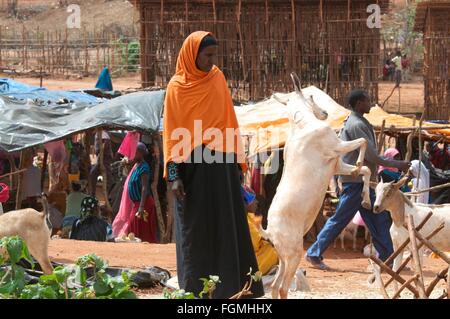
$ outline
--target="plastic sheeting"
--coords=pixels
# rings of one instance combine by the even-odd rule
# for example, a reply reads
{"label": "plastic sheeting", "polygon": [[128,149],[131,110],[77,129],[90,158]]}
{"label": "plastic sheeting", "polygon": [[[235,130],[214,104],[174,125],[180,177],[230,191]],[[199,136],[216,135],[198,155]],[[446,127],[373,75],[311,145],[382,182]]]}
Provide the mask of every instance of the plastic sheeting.
{"label": "plastic sheeting", "polygon": [[29,85],[6,78],[0,78],[0,96],[3,96],[22,101],[31,100],[39,104],[44,105],[54,104],[60,101],[65,100],[72,103],[81,102],[91,104],[97,104],[103,101],[104,99],[96,97],[86,93],[81,90],[77,91],[69,91],[47,90],[49,89]]}
{"label": "plastic sheeting", "polygon": [[[235,109],[240,128],[241,133],[251,137],[249,146],[250,156],[263,151],[283,147],[285,143],[290,130],[289,115],[285,106],[272,97],[268,99],[251,105],[240,106],[236,106]],[[305,96],[312,96],[316,104],[328,112],[328,117],[326,121],[333,129],[338,130],[342,128],[345,120],[350,113],[350,111],[336,102],[327,94],[315,86],[311,86],[301,90]],[[379,107],[373,107],[369,114],[364,115],[374,127],[380,127],[385,119],[385,127],[389,128],[394,125],[397,128],[411,127],[414,121],[410,118],[394,114],[390,114]],[[428,131],[432,134],[441,134],[450,137],[450,129],[437,129]],[[293,92],[287,94],[277,93],[278,96],[284,98],[297,93]],[[425,122],[422,126],[435,126],[436,124]]]}
{"label": "plastic sheeting", "polygon": [[151,92],[138,92],[126,95],[95,105],[83,103],[54,106],[43,108],[29,101],[25,102],[20,102],[0,96],[0,148],[8,152],[12,152],[47,143],[92,128],[100,127],[153,132],[159,130],[162,113],[165,91],[160,90]]}

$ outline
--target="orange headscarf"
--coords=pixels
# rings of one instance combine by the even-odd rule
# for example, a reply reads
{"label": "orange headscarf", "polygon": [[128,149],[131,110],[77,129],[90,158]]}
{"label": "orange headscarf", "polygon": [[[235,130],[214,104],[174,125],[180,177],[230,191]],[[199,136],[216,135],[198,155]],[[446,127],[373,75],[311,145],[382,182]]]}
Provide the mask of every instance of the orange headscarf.
{"label": "orange headscarf", "polygon": [[[230,92],[223,74],[218,67],[214,66],[209,72],[203,72],[196,67],[196,59],[200,44],[204,37],[213,34],[203,31],[198,31],[189,35],[185,40],[178,56],[176,68],[176,73],[169,82],[165,98],[163,140],[164,162],[164,176],[167,176],[167,163],[171,161],[178,163],[185,161],[195,148],[203,144],[213,150],[222,152],[238,154],[239,162],[243,161],[243,148],[238,129],[238,124]],[[222,133],[223,138],[218,138],[213,134],[208,134],[208,129],[215,128]],[[238,134],[233,134],[230,138],[226,138],[227,128],[234,130]],[[190,133],[189,138],[183,139],[178,133]],[[194,121],[201,120],[201,131],[199,126],[194,126]]]}

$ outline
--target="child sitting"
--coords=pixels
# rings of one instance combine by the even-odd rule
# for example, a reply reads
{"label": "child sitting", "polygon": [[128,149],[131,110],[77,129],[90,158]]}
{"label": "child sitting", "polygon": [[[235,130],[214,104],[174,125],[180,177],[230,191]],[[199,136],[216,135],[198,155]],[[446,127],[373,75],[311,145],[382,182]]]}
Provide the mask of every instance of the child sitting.
{"label": "child sitting", "polygon": [[259,269],[263,275],[267,274],[271,269],[274,266],[278,264],[278,258],[277,254],[275,250],[269,242],[263,239],[258,230],[257,225],[261,222],[262,216],[257,213],[258,203],[256,195],[249,187],[243,186],[242,191],[247,212],[247,217],[250,233],[252,244],[254,249],[258,264]]}

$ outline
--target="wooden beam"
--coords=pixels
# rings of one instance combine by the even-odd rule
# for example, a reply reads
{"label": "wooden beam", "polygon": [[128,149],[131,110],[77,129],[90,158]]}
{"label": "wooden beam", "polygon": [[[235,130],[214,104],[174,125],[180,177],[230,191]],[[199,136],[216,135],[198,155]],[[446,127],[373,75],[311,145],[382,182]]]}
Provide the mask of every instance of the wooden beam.
{"label": "wooden beam", "polygon": [[415,235],[419,240],[423,242],[425,246],[426,246],[436,254],[448,264],[450,265],[450,258],[448,257],[441,251],[432,244],[429,240],[425,238],[416,230],[414,230]]}
{"label": "wooden beam", "polygon": [[0,176],[0,179],[14,175],[25,172],[28,169],[22,169],[20,170],[11,172]]}
{"label": "wooden beam", "polygon": [[[407,238],[404,243],[400,245],[398,249],[384,262],[387,264],[389,264],[393,262],[395,258],[399,255],[408,244],[410,239],[408,238]],[[431,217],[432,216],[432,212],[430,211],[423,220],[417,227],[416,230],[420,230]]]}
{"label": "wooden beam", "polygon": [[158,187],[160,166],[161,165],[160,160],[160,154],[162,153],[161,144],[160,138],[158,134],[153,134],[153,147],[155,151],[154,153],[155,157],[155,165],[154,172],[153,181],[151,185],[151,188],[154,198],[155,205],[158,225],[161,236],[161,241],[164,240],[163,236],[166,230],[166,228],[161,209],[158,192],[157,185]]}
{"label": "wooden beam", "polygon": [[44,149],[44,154],[41,175],[41,179],[40,183],[41,187],[41,191],[44,192],[45,182],[45,176],[47,169],[48,153],[47,149]]}
{"label": "wooden beam", "polygon": [[384,135],[385,123],[386,123],[385,119],[383,119],[379,135],[378,144],[378,153],[381,154],[384,144]]}
{"label": "wooden beam", "polygon": [[[18,176],[18,182],[16,192],[16,202],[15,209],[17,210],[21,208],[22,198],[21,199],[22,194],[23,182],[23,175],[21,172]],[[24,163],[24,151],[21,151],[20,154],[20,161],[19,168],[22,169],[23,169]]]}
{"label": "wooden beam", "polygon": [[398,290],[393,296],[392,299],[395,299],[399,297],[401,293],[406,287],[408,285],[414,281],[418,279],[419,276],[416,274],[405,282]]}
{"label": "wooden beam", "polygon": [[[436,275],[432,282],[430,282],[430,283],[426,290],[426,293],[428,297],[430,296],[435,287],[438,283],[439,281],[443,279],[445,280],[445,276],[447,273],[449,268],[448,267],[442,270],[438,273]],[[448,279],[447,280],[448,282]]]}
{"label": "wooden beam", "polygon": [[[406,281],[399,275],[390,268],[384,264],[381,260],[374,256],[370,256],[370,259],[374,261],[381,269],[382,270],[390,275],[397,281],[403,285]],[[406,287],[408,289],[413,293],[415,297],[418,297],[419,295],[418,291],[410,284],[407,284]]]}
{"label": "wooden beam", "polygon": [[415,230],[413,216],[409,214],[407,220],[408,225],[408,229],[411,245],[411,252],[413,257],[415,274],[417,278],[415,282],[419,292],[419,296],[422,300],[427,298],[425,291],[425,289],[423,277],[422,266],[420,263],[419,253],[418,251],[416,238],[414,230]]}
{"label": "wooden beam", "polygon": [[[400,273],[406,266],[412,258],[412,257],[410,254],[402,263],[396,271],[397,274],[401,274]],[[432,232],[427,236],[427,239],[431,239],[433,237],[446,226],[445,225],[444,223],[440,223],[442,224],[438,227]],[[393,280],[393,278],[391,278],[387,281],[386,286],[387,287]],[[418,248],[419,249],[424,245],[422,244],[424,243],[420,242]]]}

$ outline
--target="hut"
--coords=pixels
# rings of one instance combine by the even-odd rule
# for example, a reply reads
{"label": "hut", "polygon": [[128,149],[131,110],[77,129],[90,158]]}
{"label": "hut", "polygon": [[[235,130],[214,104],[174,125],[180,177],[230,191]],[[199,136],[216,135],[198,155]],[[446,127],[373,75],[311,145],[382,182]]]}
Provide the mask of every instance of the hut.
{"label": "hut", "polygon": [[422,2],[417,5],[414,31],[423,33],[424,49],[424,66],[423,70],[424,78],[424,92],[425,118],[431,120],[449,120],[450,116],[450,12],[450,0],[443,1],[433,0],[434,1]]}
{"label": "hut", "polygon": [[287,91],[291,90],[290,72],[295,71],[299,74],[304,85],[314,85],[324,90],[341,104],[350,90],[356,87],[364,87],[378,101],[378,87],[380,52],[380,29],[368,27],[367,21],[372,12],[367,10],[368,6],[375,3],[381,7],[381,13],[385,13],[388,7],[388,0],[201,0],[133,0],[140,13],[141,33],[141,62],[143,87],[166,85],[174,72],[177,55],[184,39],[191,32],[198,30],[208,30],[213,32],[220,42],[219,57],[219,65],[227,77],[234,100],[258,100],[269,96],[275,91]]}

